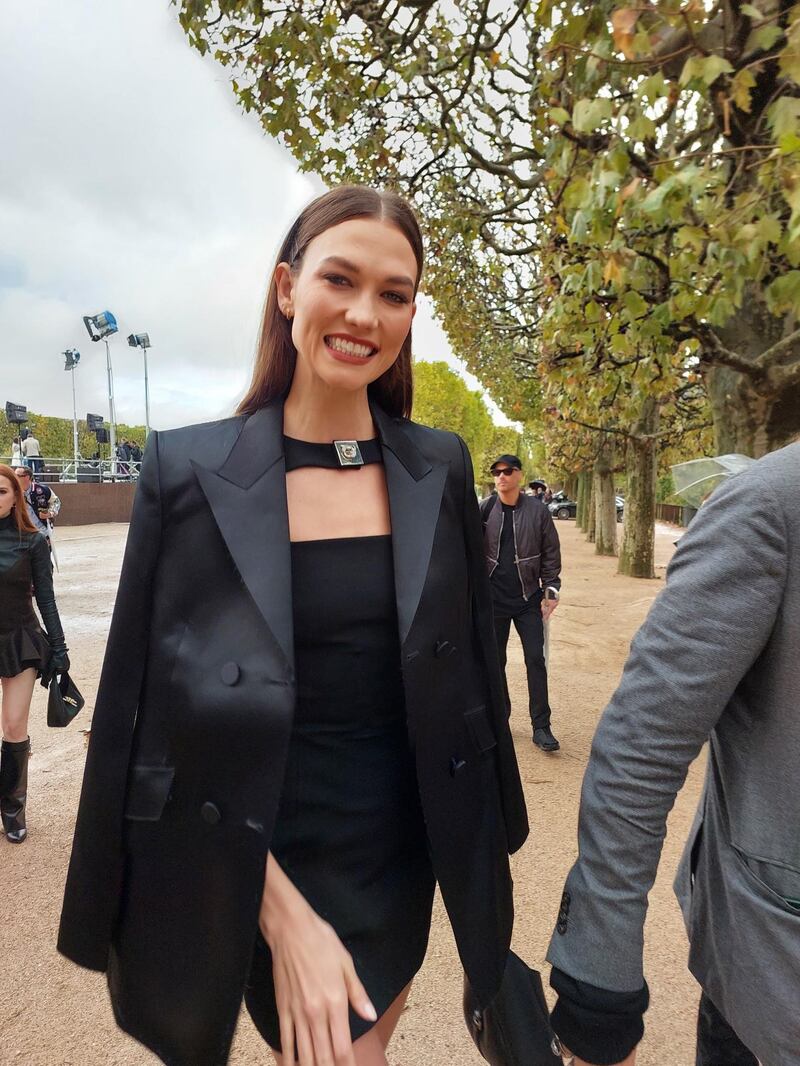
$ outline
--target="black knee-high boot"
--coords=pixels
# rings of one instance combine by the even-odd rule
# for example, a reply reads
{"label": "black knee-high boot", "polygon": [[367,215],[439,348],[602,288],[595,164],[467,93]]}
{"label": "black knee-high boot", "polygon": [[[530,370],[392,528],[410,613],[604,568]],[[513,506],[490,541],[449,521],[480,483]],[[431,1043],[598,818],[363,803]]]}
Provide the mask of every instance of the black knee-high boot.
{"label": "black knee-high boot", "polygon": [[24,741],[14,743],[3,739],[0,751],[0,814],[8,842],[21,843],[26,839],[27,831],[25,819],[28,773],[28,762],[30,751],[30,742],[29,738]]}

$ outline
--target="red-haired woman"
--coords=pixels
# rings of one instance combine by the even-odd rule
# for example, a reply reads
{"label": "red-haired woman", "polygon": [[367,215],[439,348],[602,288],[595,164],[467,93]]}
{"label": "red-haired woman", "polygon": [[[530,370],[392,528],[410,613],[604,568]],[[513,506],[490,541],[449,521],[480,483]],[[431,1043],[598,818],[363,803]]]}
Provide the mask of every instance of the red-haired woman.
{"label": "red-haired woman", "polygon": [[506,962],[513,917],[508,855],[526,839],[527,819],[503,698],[471,462],[460,437],[411,423],[411,326],[423,260],[421,235],[411,208],[394,194],[348,186],[328,192],[305,209],[283,243],[270,284],[252,385],[235,418],[150,436],[142,469],[94,720],[59,940],[60,950],[84,966],[107,971],[117,1022],[173,1066],[212,1066],[226,1062],[243,994],[251,1017],[284,1066],[386,1066],[385,1050],[427,946],[434,885],[439,882],[468,980],[485,1004],[498,988]]}
{"label": "red-haired woman", "polygon": [[[0,683],[2,687],[2,747],[0,755],[0,813],[8,842],[21,843],[27,838],[26,807],[29,750],[28,721],[33,688],[37,675],[46,681],[53,673],[68,669],[69,664],[63,631],[55,601],[49,547],[45,538],[31,523],[23,493],[12,468],[0,464]],[[44,635],[32,606],[32,589],[46,630]]]}

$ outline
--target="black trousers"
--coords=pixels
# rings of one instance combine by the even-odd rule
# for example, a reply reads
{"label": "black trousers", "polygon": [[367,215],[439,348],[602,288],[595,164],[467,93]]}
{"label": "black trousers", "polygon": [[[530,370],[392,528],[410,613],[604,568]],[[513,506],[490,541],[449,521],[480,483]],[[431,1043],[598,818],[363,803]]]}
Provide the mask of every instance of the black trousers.
{"label": "black trousers", "polygon": [[541,611],[541,597],[533,597],[518,612],[510,613],[495,606],[494,621],[495,632],[503,675],[506,703],[510,710],[510,699],[506,677],[507,647],[512,620],[522,643],[527,675],[530,719],[534,728],[550,728],[551,712],[549,704],[547,674],[544,655],[544,626]]}
{"label": "black trousers", "polygon": [[700,998],[698,1017],[696,1066],[758,1066],[757,1059],[742,1043],[736,1034],[705,993]]}

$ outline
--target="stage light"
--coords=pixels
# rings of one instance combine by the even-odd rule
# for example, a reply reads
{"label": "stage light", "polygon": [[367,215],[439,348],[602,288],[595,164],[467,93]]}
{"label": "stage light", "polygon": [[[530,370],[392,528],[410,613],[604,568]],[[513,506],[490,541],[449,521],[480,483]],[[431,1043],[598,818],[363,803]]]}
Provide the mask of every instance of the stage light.
{"label": "stage light", "polygon": [[92,341],[99,341],[119,331],[115,316],[109,311],[104,311],[92,316],[83,316],[83,320]]}

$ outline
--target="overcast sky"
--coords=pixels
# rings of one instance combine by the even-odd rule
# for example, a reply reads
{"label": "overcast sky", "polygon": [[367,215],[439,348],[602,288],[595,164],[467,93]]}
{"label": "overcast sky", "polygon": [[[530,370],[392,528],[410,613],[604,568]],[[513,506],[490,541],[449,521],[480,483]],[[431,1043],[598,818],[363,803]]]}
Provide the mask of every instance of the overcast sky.
{"label": "overcast sky", "polygon": [[[111,341],[118,422],[136,424],[145,421],[142,352],[126,345],[129,332],[149,332],[152,346],[148,356],[152,425],[163,429],[231,414],[247,383],[267,277],[278,243],[300,208],[323,188],[316,179],[298,173],[292,157],[264,135],[255,119],[238,111],[224,70],[190,50],[168,0],[25,0],[5,19],[0,40],[0,381],[0,402],[20,402],[36,412],[72,417],[71,385],[60,352],[74,346],[83,357],[76,373],[78,415],[108,412],[104,344],[90,342],[81,317],[108,309],[116,315],[120,331]],[[414,321],[416,354],[455,363],[445,338],[423,303]]]}

